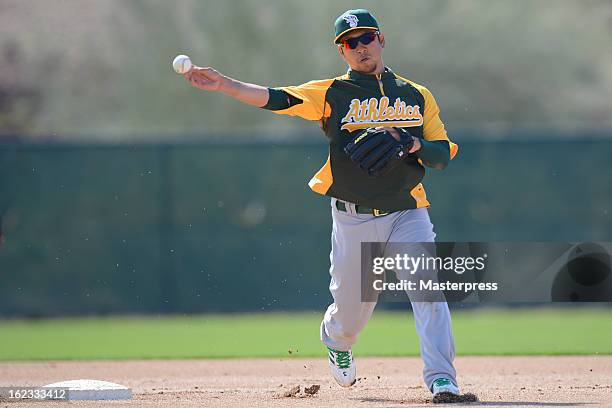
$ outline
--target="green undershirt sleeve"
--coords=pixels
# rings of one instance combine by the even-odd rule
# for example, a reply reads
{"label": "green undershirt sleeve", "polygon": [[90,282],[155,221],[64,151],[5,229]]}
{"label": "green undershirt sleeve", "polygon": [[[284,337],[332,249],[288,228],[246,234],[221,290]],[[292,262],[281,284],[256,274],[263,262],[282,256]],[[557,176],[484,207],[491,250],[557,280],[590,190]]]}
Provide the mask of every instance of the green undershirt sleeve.
{"label": "green undershirt sleeve", "polygon": [[421,148],[416,153],[417,157],[420,158],[424,165],[437,169],[444,169],[448,164],[450,160],[450,146],[447,140],[428,141],[420,138]]}
{"label": "green undershirt sleeve", "polygon": [[292,106],[299,104],[303,102],[301,99],[295,97],[280,89],[274,88],[268,88],[269,96],[268,101],[266,105],[262,106],[263,109],[272,110],[282,110],[290,108]]}

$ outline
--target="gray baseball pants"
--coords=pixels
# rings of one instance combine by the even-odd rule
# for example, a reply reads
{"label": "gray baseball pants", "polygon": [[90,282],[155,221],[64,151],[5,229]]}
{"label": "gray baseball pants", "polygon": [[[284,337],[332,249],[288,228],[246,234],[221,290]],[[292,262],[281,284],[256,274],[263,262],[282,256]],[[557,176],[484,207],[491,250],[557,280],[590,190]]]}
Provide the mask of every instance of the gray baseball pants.
{"label": "gray baseball pants", "polygon": [[[435,234],[426,208],[394,212],[384,216],[356,213],[354,204],[346,203],[347,212],[339,211],[336,206],[336,199],[332,198],[331,203],[333,224],[332,233],[332,249],[330,255],[330,269],[331,281],[329,287],[334,300],[325,313],[321,326],[321,341],[332,349],[348,351],[356,341],[359,333],[369,320],[377,302],[362,302],[361,291],[361,242],[434,242]],[[446,302],[411,302],[416,328],[420,343],[420,352],[424,364],[423,375],[426,386],[431,390],[432,382],[441,377],[448,378],[457,386],[456,373],[453,364],[455,352],[450,313]],[[397,279],[403,279],[401,272],[397,270]]]}

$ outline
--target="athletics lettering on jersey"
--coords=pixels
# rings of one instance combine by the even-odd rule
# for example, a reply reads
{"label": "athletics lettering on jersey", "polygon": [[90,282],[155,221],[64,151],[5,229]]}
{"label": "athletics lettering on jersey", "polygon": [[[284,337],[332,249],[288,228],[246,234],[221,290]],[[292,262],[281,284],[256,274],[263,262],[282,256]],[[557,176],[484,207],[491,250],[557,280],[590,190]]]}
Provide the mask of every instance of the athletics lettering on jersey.
{"label": "athletics lettering on jersey", "polygon": [[423,125],[423,117],[420,111],[420,106],[416,105],[408,105],[398,97],[392,106],[387,96],[384,96],[379,99],[371,98],[362,100],[358,99],[352,99],[347,113],[341,121],[342,125],[340,129],[352,131],[359,129],[375,126],[413,127]]}

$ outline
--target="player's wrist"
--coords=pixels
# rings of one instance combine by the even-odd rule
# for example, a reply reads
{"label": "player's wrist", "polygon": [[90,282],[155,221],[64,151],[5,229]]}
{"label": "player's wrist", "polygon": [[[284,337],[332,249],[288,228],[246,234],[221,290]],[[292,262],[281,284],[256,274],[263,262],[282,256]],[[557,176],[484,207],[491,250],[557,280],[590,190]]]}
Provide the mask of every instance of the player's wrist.
{"label": "player's wrist", "polygon": [[233,86],[233,81],[228,77],[222,74],[220,74],[219,81],[219,86],[217,90],[219,92],[225,93],[231,96],[232,94],[233,89],[232,84]]}
{"label": "player's wrist", "polygon": [[413,139],[413,144],[411,148],[409,149],[408,153],[414,153],[420,150],[422,146],[422,145],[419,138],[412,136],[411,136]]}
{"label": "player's wrist", "polygon": [[[404,153],[408,154],[412,153],[420,148],[420,144],[418,138],[414,137],[407,129],[403,128],[394,128],[398,134],[399,138],[398,142],[403,146]],[[418,144],[418,148],[414,148],[416,144]]]}

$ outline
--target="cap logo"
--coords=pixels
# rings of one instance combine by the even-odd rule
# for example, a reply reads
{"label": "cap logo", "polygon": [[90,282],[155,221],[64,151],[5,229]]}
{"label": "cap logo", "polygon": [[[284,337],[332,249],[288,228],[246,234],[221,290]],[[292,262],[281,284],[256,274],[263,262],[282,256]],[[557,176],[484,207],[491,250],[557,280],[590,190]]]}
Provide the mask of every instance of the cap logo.
{"label": "cap logo", "polygon": [[348,23],[351,28],[353,28],[357,26],[359,21],[356,15],[350,14],[348,14],[343,16],[343,19]]}

